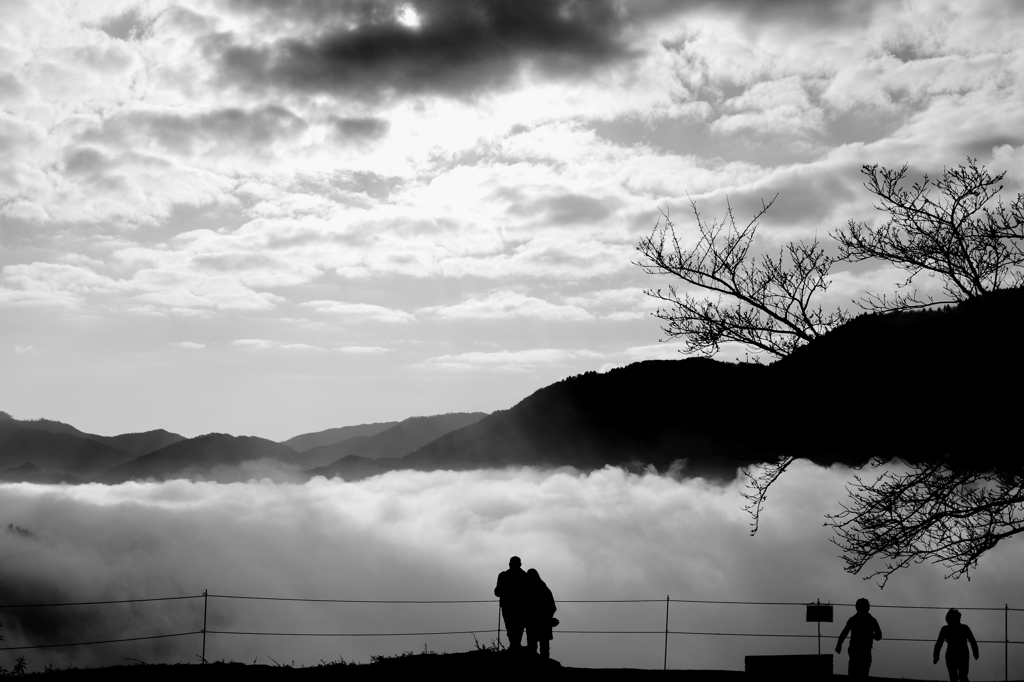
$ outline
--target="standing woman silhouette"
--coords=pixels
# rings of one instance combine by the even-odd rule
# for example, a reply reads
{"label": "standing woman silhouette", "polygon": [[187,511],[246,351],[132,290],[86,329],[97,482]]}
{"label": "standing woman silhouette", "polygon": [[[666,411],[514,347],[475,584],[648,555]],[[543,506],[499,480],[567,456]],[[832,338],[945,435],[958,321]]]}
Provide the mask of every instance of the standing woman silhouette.
{"label": "standing woman silhouette", "polygon": [[531,568],[527,572],[527,577],[525,589],[527,617],[526,621],[527,647],[530,652],[536,653],[538,643],[540,647],[540,656],[545,659],[550,658],[550,642],[553,638],[552,630],[554,614],[557,608],[551,591],[540,577],[536,569]]}

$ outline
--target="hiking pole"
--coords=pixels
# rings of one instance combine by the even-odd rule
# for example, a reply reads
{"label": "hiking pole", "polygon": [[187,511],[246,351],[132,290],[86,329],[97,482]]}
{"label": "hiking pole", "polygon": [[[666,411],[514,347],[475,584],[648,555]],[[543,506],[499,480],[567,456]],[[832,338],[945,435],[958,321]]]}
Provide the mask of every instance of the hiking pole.
{"label": "hiking pole", "polygon": [[202,633],[203,633],[202,655],[201,660],[204,665],[207,662],[205,657],[206,641],[207,619],[207,610],[208,590],[204,590],[203,596],[204,598],[204,620]]}
{"label": "hiking pole", "polygon": [[501,622],[502,613],[500,603],[499,601],[499,614],[498,621],[497,636],[497,640],[499,651],[500,649]]}
{"label": "hiking pole", "polygon": [[665,632],[664,649],[663,670],[667,670],[667,653],[668,647],[669,625],[669,610],[670,596],[666,595],[666,609]]}

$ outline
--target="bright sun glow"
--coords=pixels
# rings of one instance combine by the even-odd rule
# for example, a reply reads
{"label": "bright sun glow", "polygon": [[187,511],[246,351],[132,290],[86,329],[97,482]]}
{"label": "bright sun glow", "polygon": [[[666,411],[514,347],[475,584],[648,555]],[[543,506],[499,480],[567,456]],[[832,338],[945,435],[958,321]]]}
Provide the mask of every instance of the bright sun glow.
{"label": "bright sun glow", "polygon": [[421,24],[420,18],[414,7],[410,5],[404,5],[401,9],[398,18],[399,23],[413,29],[418,29]]}

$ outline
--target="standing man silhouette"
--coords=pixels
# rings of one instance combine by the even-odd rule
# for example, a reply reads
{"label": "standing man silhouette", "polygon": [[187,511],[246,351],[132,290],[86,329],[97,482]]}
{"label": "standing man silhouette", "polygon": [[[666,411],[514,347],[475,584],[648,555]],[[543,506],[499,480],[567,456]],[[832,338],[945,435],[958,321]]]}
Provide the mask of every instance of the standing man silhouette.
{"label": "standing man silhouette", "polygon": [[961,613],[955,609],[950,609],[945,616],[947,625],[942,627],[933,651],[933,664],[937,664],[943,643],[947,643],[945,660],[949,676],[951,682],[968,682],[969,664],[968,642],[972,649],[975,660],[979,659],[979,650],[977,642],[970,628],[965,624],[961,623]]}
{"label": "standing man silhouette", "polygon": [[853,677],[868,677],[872,660],[871,656],[873,641],[882,639],[882,634],[877,620],[869,614],[870,605],[867,599],[861,598],[855,602],[856,614],[848,619],[847,623],[840,635],[835,649],[836,653],[841,653],[842,645],[848,634],[850,634],[848,676]]}
{"label": "standing man silhouette", "polygon": [[509,639],[509,651],[517,651],[521,649],[526,616],[525,597],[527,576],[521,567],[522,562],[518,556],[512,556],[509,561],[509,569],[499,573],[494,593],[498,597],[501,611]]}

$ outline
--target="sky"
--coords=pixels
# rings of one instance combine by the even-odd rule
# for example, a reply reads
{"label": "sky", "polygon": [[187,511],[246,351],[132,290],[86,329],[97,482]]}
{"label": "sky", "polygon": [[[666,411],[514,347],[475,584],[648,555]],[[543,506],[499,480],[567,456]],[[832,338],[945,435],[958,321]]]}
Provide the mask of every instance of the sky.
{"label": "sky", "polygon": [[[44,603],[212,594],[318,599],[487,600],[513,552],[539,571],[559,605],[551,655],[570,667],[662,667],[665,599],[852,603],[867,597],[884,636],[873,649],[873,675],[939,680],[946,671],[931,664],[931,650],[947,607],[958,607],[980,643],[980,660],[970,662],[974,679],[1003,679],[1003,604],[1024,609],[1020,573],[1024,544],[1010,540],[986,554],[969,580],[945,580],[943,567],[925,564],[896,572],[884,589],[845,572],[820,517],[836,509],[853,472],[842,467],[826,469],[800,461],[775,486],[757,535],[751,539],[737,481],[724,485],[606,469],[586,474],[570,471],[393,472],[357,483],[317,478],[305,484],[174,482],[67,486],[0,484],[0,573],[5,603]],[[209,630],[318,633],[494,630],[498,620],[496,603],[451,605],[311,604],[209,599]],[[192,632],[202,628],[202,599],[138,604],[3,610],[3,646]],[[206,657],[213,660],[310,665],[339,658],[366,663],[370,656],[422,650],[467,651],[475,647],[471,636],[362,638],[266,637],[209,634]],[[670,629],[680,631],[814,635],[802,607],[671,604]],[[10,669],[16,656],[26,656],[30,673],[46,666],[125,664],[125,657],[150,662],[196,661],[202,640],[190,637],[61,649],[0,652],[0,666]],[[670,636],[669,668],[742,670],[745,655],[817,652],[815,639]],[[822,623],[823,652],[829,652],[853,608],[836,605],[833,623]],[[1024,676],[1024,646],[1010,645],[1010,680]],[[1009,640],[1024,640],[1024,612],[1009,613]],[[576,635],[567,630],[654,630],[654,635]],[[570,604],[569,600],[652,599],[654,604]],[[939,610],[894,610],[883,605],[932,606]],[[836,671],[846,672],[846,648],[834,661]],[[480,633],[477,641],[487,645],[495,635]],[[968,607],[998,607],[1000,611],[968,611]]]}
{"label": "sky", "polygon": [[[17,418],[49,417],[101,435],[164,428],[189,436],[216,431],[281,439],[330,427],[447,412],[500,410],[566,375],[677,355],[679,345],[664,339],[643,289],[666,284],[635,267],[637,241],[669,210],[684,241],[694,236],[688,197],[708,216],[721,216],[728,200],[741,220],[763,199],[780,196],[761,224],[759,247],[772,252],[791,239],[826,238],[849,220],[879,220],[858,174],[862,164],[910,165],[913,173],[938,172],[974,156],[993,171],[1007,171],[1007,192],[1017,192],[1024,174],[1024,5],[1002,2],[755,0],[692,1],[354,0],[222,0],[71,2],[4,0],[0,5],[0,407]],[[825,305],[847,305],[866,291],[890,291],[898,273],[872,263],[837,268]]]}

